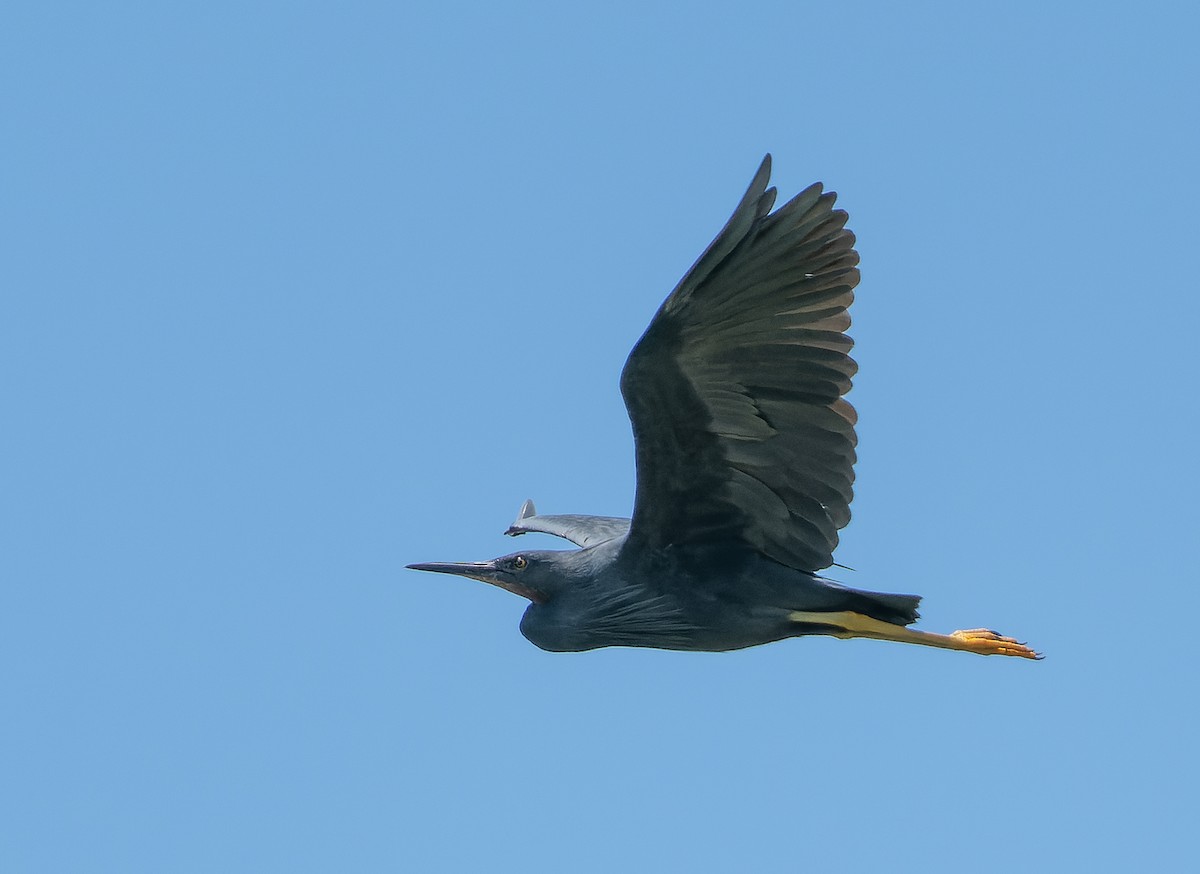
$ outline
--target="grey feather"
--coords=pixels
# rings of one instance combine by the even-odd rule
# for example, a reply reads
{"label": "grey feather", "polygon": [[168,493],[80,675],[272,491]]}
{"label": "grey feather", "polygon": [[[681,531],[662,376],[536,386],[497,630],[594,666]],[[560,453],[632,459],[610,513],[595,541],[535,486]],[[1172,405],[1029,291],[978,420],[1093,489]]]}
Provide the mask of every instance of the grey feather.
{"label": "grey feather", "polygon": [[533,500],[526,500],[520,510],[517,518],[504,534],[516,536],[527,533],[544,533],[563,538],[581,547],[590,547],[626,535],[631,522],[628,518],[579,515],[537,515]]}

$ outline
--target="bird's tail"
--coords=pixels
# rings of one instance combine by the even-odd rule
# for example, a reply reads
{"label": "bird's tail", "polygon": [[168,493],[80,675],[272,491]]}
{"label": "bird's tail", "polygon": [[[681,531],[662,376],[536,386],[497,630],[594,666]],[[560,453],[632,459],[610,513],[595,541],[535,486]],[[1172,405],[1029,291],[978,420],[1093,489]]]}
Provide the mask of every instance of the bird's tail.
{"label": "bird's tail", "polygon": [[886,622],[905,626],[916,622],[919,617],[918,607],[921,600],[921,596],[899,594],[881,593],[864,593],[871,602],[878,606],[877,610],[864,610],[865,613]]}
{"label": "bird's tail", "polygon": [[850,587],[824,577],[817,576],[814,580],[819,585],[819,589],[806,589],[804,593],[804,610],[813,613],[845,611],[861,614],[891,625],[908,626],[919,619],[918,607],[922,598],[917,595],[874,592]]}
{"label": "bird's tail", "polygon": [[919,618],[918,607],[922,596],[901,594],[881,593],[850,589],[858,603],[851,609],[890,624],[906,626],[913,623]]}

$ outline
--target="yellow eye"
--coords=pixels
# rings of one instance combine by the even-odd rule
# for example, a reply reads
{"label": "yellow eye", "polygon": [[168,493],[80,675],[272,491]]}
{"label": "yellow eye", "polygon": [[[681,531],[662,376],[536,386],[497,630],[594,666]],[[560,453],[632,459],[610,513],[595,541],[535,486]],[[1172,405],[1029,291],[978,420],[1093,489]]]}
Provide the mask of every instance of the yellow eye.
{"label": "yellow eye", "polygon": [[524,570],[528,565],[528,560],[523,556],[518,555],[514,558],[512,563],[514,568],[517,570]]}

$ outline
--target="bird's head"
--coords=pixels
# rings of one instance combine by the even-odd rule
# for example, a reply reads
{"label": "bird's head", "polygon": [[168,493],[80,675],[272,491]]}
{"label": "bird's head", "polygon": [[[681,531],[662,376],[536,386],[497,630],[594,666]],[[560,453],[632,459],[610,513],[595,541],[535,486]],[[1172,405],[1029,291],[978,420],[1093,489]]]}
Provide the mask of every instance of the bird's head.
{"label": "bird's head", "polygon": [[540,604],[546,603],[560,586],[561,570],[557,567],[563,553],[552,551],[531,551],[511,554],[485,562],[445,563],[421,563],[406,565],[410,569],[463,576],[491,584],[528,599],[533,603]]}

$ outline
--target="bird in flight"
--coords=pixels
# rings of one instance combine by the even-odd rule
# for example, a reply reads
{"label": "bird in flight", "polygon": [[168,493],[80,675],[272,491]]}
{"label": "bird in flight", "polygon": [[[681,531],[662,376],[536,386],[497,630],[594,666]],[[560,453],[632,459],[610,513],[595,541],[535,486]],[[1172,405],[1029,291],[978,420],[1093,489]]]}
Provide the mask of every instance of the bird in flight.
{"label": "bird in flight", "polygon": [[849,522],[856,455],[855,409],[844,399],[857,366],[850,356],[849,309],[859,277],[855,237],[845,226],[848,213],[834,208],[835,194],[814,183],[773,213],[776,190],[768,185],[771,161],[767,154],[730,220],[666,299],[629,355],[619,382],[634,434],[637,482],[632,518],[538,514],[527,500],[507,535],[541,532],[567,539],[579,548],[563,551],[525,551],[483,562],[410,564],[411,569],[459,575],[490,583],[529,600],[519,628],[532,643],[549,651],[580,651],[615,645],[698,651],[726,651],[807,635],[886,640],[991,655],[1041,658],[1023,643],[984,628],[940,634],[913,628],[920,596],[855,590],[818,575],[832,564],[839,531]]}

